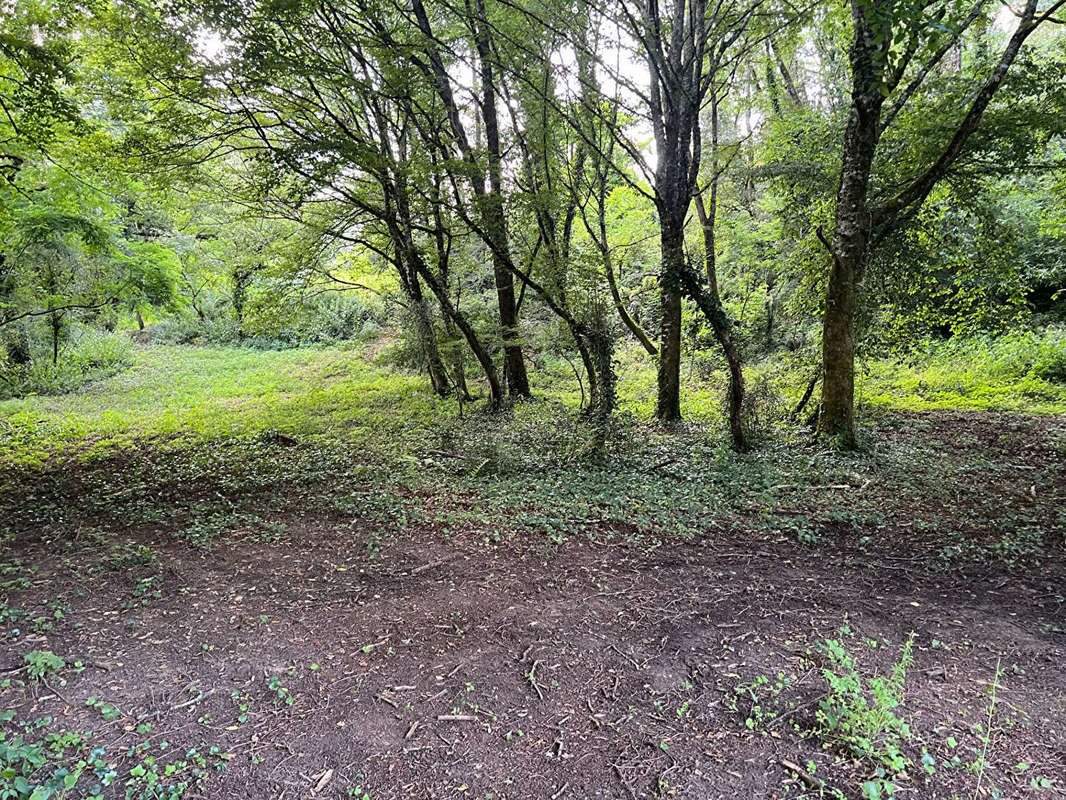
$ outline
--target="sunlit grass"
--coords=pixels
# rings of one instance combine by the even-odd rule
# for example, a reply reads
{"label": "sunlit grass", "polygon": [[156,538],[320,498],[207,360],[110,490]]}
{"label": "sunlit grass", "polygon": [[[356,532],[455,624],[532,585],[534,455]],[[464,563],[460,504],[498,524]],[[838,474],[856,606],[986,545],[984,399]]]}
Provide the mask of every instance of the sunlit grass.
{"label": "sunlit grass", "polygon": [[[397,452],[426,439],[433,427],[460,413],[456,400],[434,398],[424,377],[373,362],[360,347],[265,351],[252,349],[153,345],[135,347],[132,368],[70,394],[0,401],[0,462],[30,467],[60,455],[93,459],[147,444],[160,449],[189,447],[202,440],[248,437],[270,432],[301,438],[319,438],[359,448]],[[992,410],[1055,414],[1066,413],[1066,385],[1037,376],[1032,365],[1056,359],[1066,339],[1054,331],[1044,337],[973,341],[936,349],[907,363],[879,359],[860,364],[856,392],[861,407],[916,410],[949,409]],[[656,403],[655,362],[636,347],[625,347],[617,353],[620,411],[637,419],[650,419]],[[702,376],[688,363],[684,369],[683,414],[688,421],[720,424],[724,376],[715,372]],[[760,385],[779,412],[793,406],[809,375],[777,358],[746,367],[750,386]],[[532,373],[535,393],[542,399],[575,411],[582,402],[582,391],[570,365],[565,360],[544,358]],[[478,413],[478,403],[465,406],[464,413]],[[484,389],[473,382],[472,389],[483,397]]]}
{"label": "sunlit grass", "polygon": [[306,349],[275,351],[229,348],[149,346],[136,349],[134,365],[126,372],[98,382],[77,393],[0,402],[0,459],[21,464],[35,464],[71,448],[84,458],[98,457],[149,439],[156,447],[186,446],[198,439],[245,436],[271,431],[293,436],[328,436],[358,444],[370,437],[387,436],[390,426],[433,416],[435,402],[418,377],[371,366],[356,349]]}
{"label": "sunlit grass", "polygon": [[877,407],[923,411],[949,409],[1015,411],[1042,414],[1066,414],[1066,331],[1050,328],[1040,333],[1024,332],[998,337],[978,337],[948,341],[902,361],[878,360],[862,365],[857,383],[857,392],[861,402]]}

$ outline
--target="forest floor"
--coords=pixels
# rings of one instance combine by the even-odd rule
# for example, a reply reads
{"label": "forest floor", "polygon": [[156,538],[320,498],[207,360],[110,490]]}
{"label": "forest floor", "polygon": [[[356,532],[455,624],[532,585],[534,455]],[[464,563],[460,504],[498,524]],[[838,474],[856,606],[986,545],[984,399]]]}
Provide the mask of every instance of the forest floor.
{"label": "forest floor", "polygon": [[[122,797],[380,798],[752,798],[885,796],[916,798],[1066,796],[1066,417],[987,412],[867,412],[863,452],[843,456],[784,426],[753,455],[732,454],[711,422],[666,431],[631,419],[621,423],[606,464],[582,458],[580,427],[551,403],[527,403],[503,420],[470,413],[441,426],[417,380],[363,365],[342,369],[321,352],[298,368],[274,355],[233,356],[201,387],[219,406],[191,411],[189,391],[133,374],[71,403],[95,403],[93,420],[41,404],[8,411],[0,493],[0,771],[21,798],[37,786]],[[258,394],[227,399],[227,381],[255,367]],[[914,635],[898,707],[888,677]],[[318,377],[304,397],[285,382]],[[188,356],[210,372],[211,350]]]}

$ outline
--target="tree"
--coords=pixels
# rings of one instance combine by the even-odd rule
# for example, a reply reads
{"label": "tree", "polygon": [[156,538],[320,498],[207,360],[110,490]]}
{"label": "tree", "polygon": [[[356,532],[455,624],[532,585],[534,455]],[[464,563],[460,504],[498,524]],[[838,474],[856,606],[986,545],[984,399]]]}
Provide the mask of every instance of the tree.
{"label": "tree", "polygon": [[[650,178],[651,196],[659,218],[661,254],[660,283],[660,339],[656,417],[662,421],[680,420],[681,309],[683,295],[691,297],[709,321],[729,364],[730,428],[736,448],[747,448],[739,418],[745,392],[738,352],[732,340],[729,321],[718,294],[714,258],[714,207],[698,201],[704,238],[706,280],[689,265],[685,249],[686,221],[694,199],[699,198],[703,139],[701,113],[709,96],[713,106],[725,95],[739,59],[758,39],[752,25],[759,2],[738,5],[692,0],[647,0],[641,3],[618,3],[619,21],[631,35],[648,72],[649,90],[637,92],[650,123],[655,143],[655,167],[628,141],[626,149]],[[718,163],[713,163],[712,172],[717,179]]]}
{"label": "tree", "polygon": [[902,221],[914,213],[960,158],[1029,36],[1065,4],[1060,0],[1039,11],[1037,0],[1028,0],[999,56],[975,92],[961,116],[951,122],[949,135],[937,154],[916,165],[903,184],[885,191],[873,181],[879,145],[903,110],[970,27],[988,11],[986,1],[980,0],[966,13],[955,15],[953,4],[934,2],[851,0],[853,35],[849,58],[851,74],[851,103],[844,139],[832,241],[825,241],[831,257],[822,330],[823,384],[818,423],[818,432],[837,438],[843,447],[855,447],[854,398],[855,319],[859,286],[873,247],[891,233]]}
{"label": "tree", "polygon": [[5,326],[23,319],[42,316],[47,320],[50,334],[52,363],[58,363],[60,345],[64,336],[66,315],[72,310],[101,308],[115,301],[123,286],[111,283],[99,266],[106,264],[110,241],[108,231],[88,218],[51,209],[34,209],[20,216],[16,224],[12,252],[6,267],[11,271],[10,292],[3,303],[10,309],[0,323]]}

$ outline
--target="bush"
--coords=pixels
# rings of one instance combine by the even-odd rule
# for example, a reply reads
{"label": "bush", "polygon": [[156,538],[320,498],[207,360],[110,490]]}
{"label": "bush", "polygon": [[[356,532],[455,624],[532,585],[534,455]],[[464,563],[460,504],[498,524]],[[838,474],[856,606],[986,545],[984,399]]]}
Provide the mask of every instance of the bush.
{"label": "bush", "polygon": [[[163,344],[197,344],[236,345],[267,350],[288,349],[307,345],[336,343],[376,335],[384,321],[384,311],[357,295],[333,292],[306,298],[284,298],[280,300],[272,295],[255,296],[261,302],[251,303],[245,310],[243,325],[238,325],[228,299],[222,295],[214,296],[199,304],[203,317],[189,309],[152,326],[143,334],[147,341]],[[276,304],[263,298],[278,300]]]}
{"label": "bush", "polygon": [[140,340],[162,344],[191,344],[197,342],[202,336],[201,322],[195,314],[183,314],[168,318],[151,326],[144,331],[135,335]]}
{"label": "bush", "polygon": [[[786,418],[787,408],[780,389],[767,373],[757,373],[748,379],[741,411],[741,418],[745,436],[752,441],[768,438],[772,434],[774,427]],[[722,403],[724,412],[728,416],[728,385],[723,391]]]}
{"label": "bush", "polygon": [[817,733],[823,740],[837,743],[858,757],[884,769],[883,777],[890,777],[905,770],[908,762],[902,753],[903,743],[910,738],[909,725],[896,713],[903,700],[907,669],[913,664],[912,650],[915,634],[911,634],[901,647],[899,657],[888,676],[867,676],[860,673],[846,638],[851,632],[844,626],[838,639],[827,639],[816,647],[823,660],[822,673],[828,688],[827,696],[820,702],[816,716],[818,723]]}
{"label": "bush", "polygon": [[1043,330],[1013,332],[998,336],[977,336],[970,338],[956,338],[933,347],[930,352],[934,358],[952,363],[963,361],[982,368],[989,376],[1015,379],[1030,375],[1047,381],[1066,382],[1066,329],[1049,327]]}
{"label": "bush", "polygon": [[104,332],[88,327],[79,327],[74,330],[73,338],[61,349],[58,363],[53,364],[47,348],[39,345],[33,348],[34,359],[28,364],[13,364],[7,353],[0,353],[0,399],[36,394],[60,394],[73,391],[90,382],[110,376],[126,368],[132,363],[131,344],[127,337],[120,334]]}
{"label": "bush", "polygon": [[1063,341],[1059,347],[1047,349],[1039,354],[1032,367],[1031,373],[1036,377],[1049,382],[1066,384],[1066,341]]}
{"label": "bush", "polygon": [[324,343],[343,341],[375,335],[384,322],[384,312],[375,308],[359,296],[352,294],[329,293],[304,304],[304,315],[307,319],[300,329],[302,340],[311,342]]}

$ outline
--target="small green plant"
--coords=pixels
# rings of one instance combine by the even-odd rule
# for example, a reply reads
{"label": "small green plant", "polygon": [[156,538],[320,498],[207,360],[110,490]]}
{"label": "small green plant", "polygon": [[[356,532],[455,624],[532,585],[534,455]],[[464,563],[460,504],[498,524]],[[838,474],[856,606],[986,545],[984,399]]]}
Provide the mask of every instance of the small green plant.
{"label": "small green plant", "polygon": [[130,599],[123,603],[123,609],[130,610],[139,606],[148,606],[155,600],[162,599],[161,585],[164,577],[160,575],[152,575],[138,580]]}
{"label": "small green plant", "polygon": [[122,716],[121,712],[115,705],[106,702],[95,697],[89,697],[86,701],[86,706],[97,710],[105,721],[112,721]]}
{"label": "small green plant", "polygon": [[282,685],[280,675],[272,675],[268,684],[268,688],[275,694],[275,702],[284,704],[290,706],[294,704],[295,700],[289,689]]}
{"label": "small green plant", "polygon": [[184,757],[163,762],[160,756],[145,755],[130,771],[129,776],[124,785],[126,800],[180,800],[188,790],[201,787],[207,778],[209,767],[219,770],[225,770],[232,755],[212,746],[206,755],[194,748],[187,751]]}
{"label": "small green plant", "polygon": [[822,675],[829,690],[816,711],[817,727],[813,732],[823,740],[837,745],[875,767],[875,778],[863,785],[864,795],[872,800],[893,794],[894,789],[893,778],[907,769],[909,761],[902,751],[903,744],[911,737],[909,725],[898,713],[903,697],[907,670],[913,663],[912,652],[915,634],[911,634],[901,647],[899,657],[888,675],[867,677],[860,672],[846,638],[852,632],[844,625],[838,638],[825,640],[816,647],[823,659]]}
{"label": "small green plant", "polygon": [[[979,797],[989,764],[988,755],[993,733],[998,692],[1003,670],[998,658],[992,683],[988,685],[989,699],[987,718],[984,724],[976,726],[980,734],[981,749],[975,752],[976,759],[968,766],[976,774],[977,778],[974,796]],[[993,797],[997,794],[993,786]]]}
{"label": "small green plant", "polygon": [[779,672],[775,680],[765,675],[757,676],[754,680],[737,684],[734,688],[734,694],[730,701],[730,709],[745,716],[745,726],[750,730],[768,730],[774,722],[793,708],[794,704],[781,696],[792,684],[791,679]]}
{"label": "small green plant", "polygon": [[67,665],[64,660],[51,651],[35,651],[28,652],[24,656],[27,673],[32,680],[42,680],[53,674],[57,673]]}
{"label": "small green plant", "polygon": [[17,559],[9,563],[5,562],[0,564],[0,592],[8,592],[27,588],[31,585],[30,576],[34,570],[27,570],[23,565],[22,560]]}
{"label": "small green plant", "polygon": [[[68,731],[50,732],[42,736],[38,731],[52,723],[52,717],[44,717],[28,722],[19,723],[24,731],[21,735],[13,735],[7,731],[0,731],[0,794],[4,800],[45,800],[49,798],[86,797],[99,797],[103,787],[110,785],[116,778],[117,772],[105,759],[105,748],[97,747],[88,752],[91,734]],[[95,782],[88,794],[83,792],[73,793],[83,776]],[[14,712],[0,713],[0,721],[12,723]]]}
{"label": "small green plant", "polygon": [[236,720],[237,724],[243,724],[248,720],[249,700],[248,694],[235,690],[231,694],[231,698],[239,713]]}
{"label": "small green plant", "polygon": [[98,567],[103,570],[116,571],[121,571],[141,566],[153,565],[157,562],[157,558],[152,548],[146,545],[140,545],[130,539],[126,539],[121,542],[113,545],[109,548],[108,553],[98,561]]}
{"label": "small green plant", "polygon": [[369,792],[364,787],[363,783],[367,777],[361,772],[356,774],[355,779],[361,783],[353,786],[346,787],[346,796],[355,800],[371,800]]}

